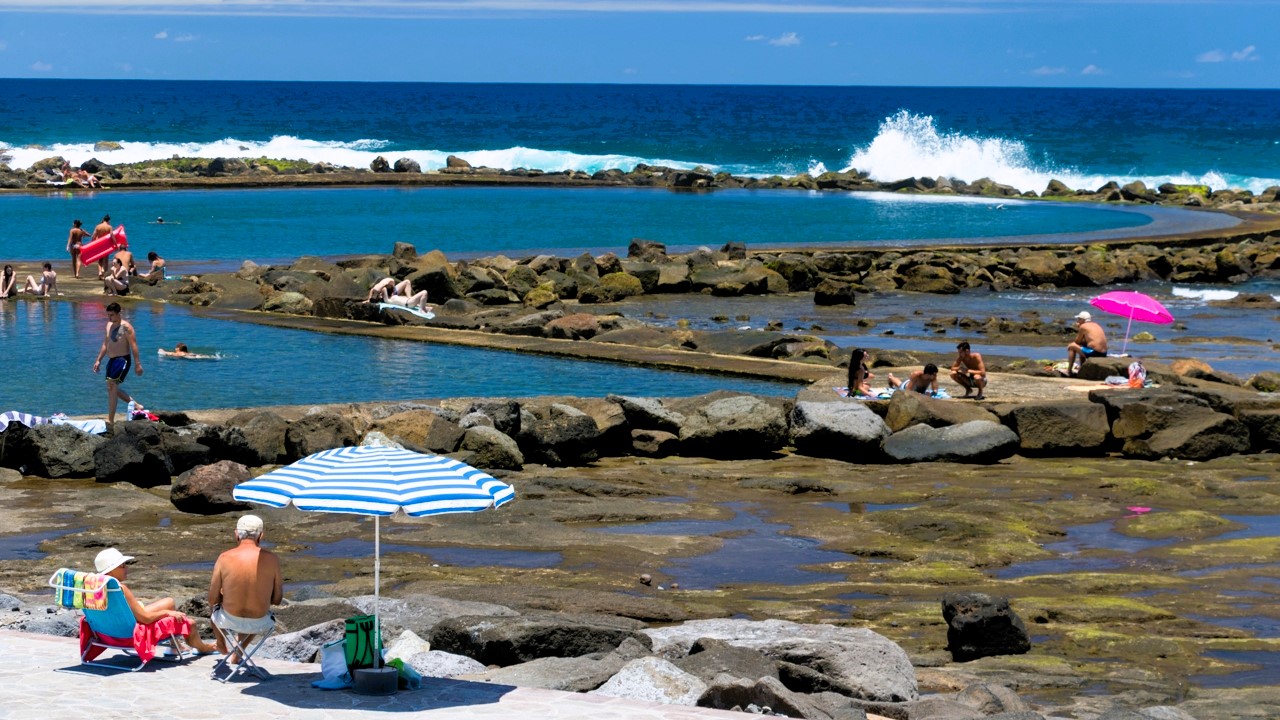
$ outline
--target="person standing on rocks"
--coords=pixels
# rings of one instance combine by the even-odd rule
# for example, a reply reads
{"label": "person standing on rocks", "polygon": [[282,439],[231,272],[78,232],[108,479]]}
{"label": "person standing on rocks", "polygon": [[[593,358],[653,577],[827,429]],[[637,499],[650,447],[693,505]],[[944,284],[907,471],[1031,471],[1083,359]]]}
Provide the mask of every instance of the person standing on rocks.
{"label": "person standing on rocks", "polygon": [[970,344],[966,341],[957,345],[958,356],[952,366],[950,375],[953,380],[965,388],[965,398],[970,397],[973,391],[977,390],[976,400],[983,400],[987,381],[987,373],[981,354],[972,352]]}
{"label": "person standing on rocks", "polygon": [[81,220],[75,218],[67,240],[67,251],[71,259],[73,271],[73,277],[79,280],[81,267],[80,253],[82,245],[86,239],[90,237],[89,233],[83,229]]}
{"label": "person standing on rocks", "polygon": [[1078,331],[1074,341],[1068,345],[1068,359],[1069,375],[1073,377],[1077,375],[1083,362],[1092,357],[1107,357],[1107,342],[1103,328],[1097,323],[1092,321],[1091,314],[1087,311],[1082,311],[1076,315],[1075,320]]}
{"label": "person standing on rocks", "polygon": [[108,403],[108,425],[113,425],[118,400],[122,399],[131,404],[135,402],[131,396],[120,388],[131,367],[135,365],[138,376],[143,374],[135,331],[130,323],[122,319],[121,306],[113,301],[105,307],[108,318],[105,331],[104,341],[93,365],[93,373],[97,373],[104,357],[108,358],[106,373],[106,380]]}

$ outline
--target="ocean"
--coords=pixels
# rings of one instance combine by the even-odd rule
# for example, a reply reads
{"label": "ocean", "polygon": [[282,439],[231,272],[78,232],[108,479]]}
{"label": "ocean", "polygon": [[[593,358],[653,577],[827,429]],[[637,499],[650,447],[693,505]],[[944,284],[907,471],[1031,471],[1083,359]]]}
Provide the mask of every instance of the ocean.
{"label": "ocean", "polygon": [[[441,167],[450,153],[487,167],[593,171],[646,163],[759,176],[857,168],[878,180],[946,176],[970,181],[985,177],[1026,190],[1041,191],[1053,177],[1072,187],[1094,189],[1109,180],[1206,184],[1259,191],[1280,183],[1280,90],[1227,90],[580,85],[24,80],[0,80],[0,139],[11,166],[22,167],[56,153],[77,164],[96,156],[108,164],[180,156],[289,158],[364,167],[376,156],[415,158],[424,168]],[[121,150],[94,153],[97,141],[121,142]]]}

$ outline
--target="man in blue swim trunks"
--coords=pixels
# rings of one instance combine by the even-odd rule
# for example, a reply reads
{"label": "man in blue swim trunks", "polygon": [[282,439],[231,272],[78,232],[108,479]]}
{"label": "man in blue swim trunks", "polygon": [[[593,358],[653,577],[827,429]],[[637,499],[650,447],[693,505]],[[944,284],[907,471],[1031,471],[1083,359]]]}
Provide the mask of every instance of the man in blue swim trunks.
{"label": "man in blue swim trunks", "polygon": [[1073,342],[1068,345],[1068,363],[1070,377],[1077,375],[1083,362],[1090,357],[1105,357],[1107,353],[1107,342],[1103,328],[1097,323],[1093,321],[1089,312],[1083,310],[1074,317],[1078,332]]}
{"label": "man in blue swim trunks", "polygon": [[93,365],[93,373],[97,373],[104,357],[108,358],[106,373],[106,381],[108,401],[108,425],[113,425],[118,400],[122,399],[128,403],[134,402],[133,398],[120,387],[131,367],[136,367],[136,371],[139,376],[143,375],[134,327],[121,317],[121,306],[113,301],[105,307],[108,318],[104,341]]}

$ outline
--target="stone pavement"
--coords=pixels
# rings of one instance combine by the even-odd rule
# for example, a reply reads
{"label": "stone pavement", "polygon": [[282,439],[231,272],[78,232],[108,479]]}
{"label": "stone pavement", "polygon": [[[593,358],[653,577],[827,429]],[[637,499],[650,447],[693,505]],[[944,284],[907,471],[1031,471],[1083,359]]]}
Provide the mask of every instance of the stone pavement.
{"label": "stone pavement", "polygon": [[358,720],[407,713],[433,719],[535,718],[542,720],[709,720],[748,717],[743,713],[693,707],[668,705],[595,695],[454,680],[424,678],[422,689],[383,697],[360,696],[346,690],[323,691],[310,688],[310,682],[319,678],[318,665],[264,659],[257,663],[271,675],[270,679],[236,678],[224,684],[209,678],[217,657],[201,657],[178,663],[154,660],[136,673],[80,665],[77,639],[0,630],[0,720],[71,718],[102,720],[113,718],[246,718],[293,718]]}

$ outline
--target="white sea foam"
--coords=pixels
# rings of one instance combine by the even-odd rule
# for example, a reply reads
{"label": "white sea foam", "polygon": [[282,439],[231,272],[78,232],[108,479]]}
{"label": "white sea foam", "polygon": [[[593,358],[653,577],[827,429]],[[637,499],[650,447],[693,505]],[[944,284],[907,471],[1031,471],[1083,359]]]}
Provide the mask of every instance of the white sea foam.
{"label": "white sea foam", "polygon": [[1204,301],[1225,300],[1230,300],[1241,294],[1237,291],[1217,289],[1197,289],[1178,287],[1172,288],[1172,294],[1177,297],[1197,299]]}
{"label": "white sea foam", "polygon": [[[39,161],[54,156],[61,156],[75,166],[93,158],[112,165],[181,157],[208,158],[269,158],[326,162],[341,166],[367,168],[377,156],[382,155],[391,163],[403,157],[417,161],[425,171],[443,168],[449,155],[461,156],[473,165],[507,169],[524,168],[555,172],[574,170],[592,173],[603,169],[618,168],[628,171],[641,163],[691,170],[700,163],[661,158],[647,158],[618,154],[587,155],[563,151],[516,147],[501,149],[393,150],[389,141],[376,139],[360,139],[348,142],[315,140],[290,136],[276,136],[265,142],[228,138],[206,143],[159,143],[123,141],[119,150],[95,151],[92,143],[56,144],[41,148],[9,148],[3,151],[12,167],[27,168]],[[701,163],[712,171],[720,171],[719,167]]]}
{"label": "white sea foam", "polygon": [[1023,190],[1043,191],[1051,179],[1057,179],[1074,189],[1094,190],[1113,180],[1125,184],[1139,179],[1152,189],[1163,183],[1207,185],[1213,189],[1242,188],[1258,193],[1270,186],[1280,185],[1279,179],[1228,175],[1211,170],[1200,173],[1182,172],[1164,176],[1146,175],[1106,176],[1057,166],[1050,160],[1038,161],[1032,158],[1024,142],[1014,139],[939,132],[934,117],[901,110],[882,122],[874,139],[867,145],[856,150],[844,171],[855,169],[867,173],[874,180],[888,182],[909,178],[956,178],[971,182],[984,177]]}

